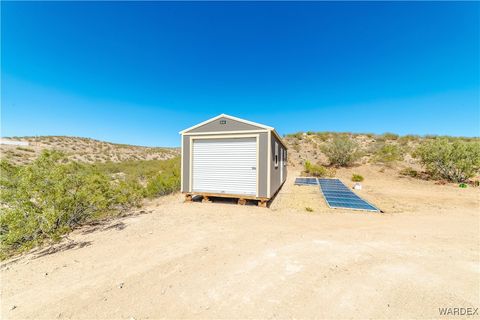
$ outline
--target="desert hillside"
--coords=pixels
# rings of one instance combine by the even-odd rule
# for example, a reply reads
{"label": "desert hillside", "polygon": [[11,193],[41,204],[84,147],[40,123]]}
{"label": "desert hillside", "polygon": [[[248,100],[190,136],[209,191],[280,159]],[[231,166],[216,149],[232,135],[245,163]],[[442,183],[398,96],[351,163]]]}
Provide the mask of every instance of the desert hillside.
{"label": "desert hillside", "polygon": [[46,149],[63,151],[66,154],[69,160],[88,163],[99,162],[119,162],[133,160],[163,160],[172,158],[179,155],[179,148],[146,147],[122,144],[111,143],[88,138],[60,136],[38,136],[34,137],[26,137],[2,138],[2,141],[16,141],[27,142],[28,146],[22,145],[14,145],[0,144],[0,150],[1,158],[15,164],[25,164],[29,163],[37,157],[41,151]]}
{"label": "desert hillside", "polygon": [[353,163],[353,168],[361,166],[374,166],[383,171],[386,168],[399,172],[405,169],[404,173],[411,173],[410,169],[421,175],[425,168],[421,166],[419,159],[416,159],[414,155],[418,147],[424,143],[433,141],[439,139],[446,139],[451,142],[455,141],[466,142],[480,142],[480,138],[476,137],[427,136],[409,135],[401,136],[390,133],[380,134],[382,135],[372,134],[339,133],[331,132],[300,132],[293,134],[288,134],[284,136],[284,140],[289,149],[288,164],[292,167],[298,169],[302,169],[307,161],[317,165],[329,167],[329,161],[325,154],[324,149],[335,139],[343,136],[354,142],[357,148],[358,158]]}

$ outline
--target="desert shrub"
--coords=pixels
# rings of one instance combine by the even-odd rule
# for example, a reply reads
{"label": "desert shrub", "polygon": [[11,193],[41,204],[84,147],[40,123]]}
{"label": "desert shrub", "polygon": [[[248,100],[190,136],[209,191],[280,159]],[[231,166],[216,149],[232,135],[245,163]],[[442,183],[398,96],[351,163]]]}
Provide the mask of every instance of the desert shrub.
{"label": "desert shrub", "polygon": [[326,144],[322,149],[322,150],[329,160],[330,164],[336,166],[348,166],[353,164],[361,155],[359,146],[357,142],[347,136],[342,135],[334,138],[331,142]]}
{"label": "desert shrub", "polygon": [[177,166],[171,170],[167,172],[162,172],[156,175],[149,179],[146,188],[146,196],[151,197],[159,196],[169,194],[174,192],[180,190],[180,170]]}
{"label": "desert shrub", "polygon": [[81,223],[94,218],[118,212],[138,203],[141,197],[132,184],[118,183],[112,183],[110,178],[90,165],[75,163],[63,164],[64,155],[55,151],[43,151],[39,157],[29,165],[18,167],[1,163],[0,196],[0,205],[2,209],[0,217],[0,227],[1,251],[3,258],[9,252],[26,249],[45,240],[59,240],[60,236]]}
{"label": "desert shrub", "polygon": [[399,146],[395,144],[384,144],[379,146],[378,146],[375,151],[373,156],[373,160],[376,162],[386,164],[391,164],[397,161],[403,160],[403,152]]}
{"label": "desert shrub", "polygon": [[446,139],[439,138],[426,141],[415,150],[414,156],[420,159],[421,164],[425,167],[426,171],[434,178],[443,179],[454,182],[465,182],[479,171],[480,167],[480,142],[467,142],[457,139],[451,142]]}
{"label": "desert shrub", "polygon": [[419,176],[419,172],[416,170],[410,167],[407,167],[403,169],[399,172],[400,174],[400,175],[413,177],[417,177]]}
{"label": "desert shrub", "polygon": [[353,174],[351,180],[354,182],[362,182],[364,179],[364,177],[358,174]]}
{"label": "desert shrub", "polygon": [[396,140],[400,137],[396,134],[387,132],[382,135],[385,140]]}
{"label": "desert shrub", "polygon": [[306,173],[316,177],[322,177],[327,175],[328,173],[327,169],[324,167],[320,165],[316,165],[311,163],[307,160],[304,165],[304,168]]}
{"label": "desert shrub", "polygon": [[171,159],[165,160],[146,160],[134,161],[132,160],[120,162],[114,162],[98,163],[94,165],[101,171],[111,175],[117,173],[122,172],[126,175],[128,179],[134,179],[147,180],[161,172],[168,172],[174,170],[179,170],[180,166],[180,157],[176,157]]}
{"label": "desert shrub", "polygon": [[315,210],[313,208],[309,207],[305,207],[305,210],[308,212],[312,212]]}

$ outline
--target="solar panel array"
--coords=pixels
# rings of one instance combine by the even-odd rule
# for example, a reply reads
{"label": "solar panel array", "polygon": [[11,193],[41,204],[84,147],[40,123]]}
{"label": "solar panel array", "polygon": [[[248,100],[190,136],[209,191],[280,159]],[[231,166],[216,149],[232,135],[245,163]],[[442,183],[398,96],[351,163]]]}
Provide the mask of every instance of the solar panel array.
{"label": "solar panel array", "polygon": [[301,177],[303,178],[296,178],[295,181],[295,185],[318,185],[318,183],[317,178],[305,177]]}
{"label": "solar panel array", "polygon": [[318,179],[319,185],[320,183],[320,188],[324,195],[326,201],[330,208],[346,208],[356,210],[376,211],[380,211],[379,209],[365,201],[353,192],[347,187],[338,179]]}

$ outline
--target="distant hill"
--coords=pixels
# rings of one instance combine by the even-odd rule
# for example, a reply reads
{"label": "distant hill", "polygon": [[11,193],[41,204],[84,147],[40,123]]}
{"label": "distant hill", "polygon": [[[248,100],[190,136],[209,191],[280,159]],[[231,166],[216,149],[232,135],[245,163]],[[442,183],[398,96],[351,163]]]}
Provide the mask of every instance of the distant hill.
{"label": "distant hill", "polygon": [[[1,138],[6,143],[15,143],[13,144],[0,144],[0,158],[5,159],[14,164],[25,164],[30,162],[36,158],[42,150],[48,149],[53,150],[58,150],[64,152],[70,160],[75,161],[88,163],[99,162],[119,162],[131,160],[160,160],[169,159],[177,156],[181,153],[179,148],[149,147],[111,143],[88,138],[61,136],[37,136],[35,137],[25,137]],[[24,145],[26,141],[29,145]]]}

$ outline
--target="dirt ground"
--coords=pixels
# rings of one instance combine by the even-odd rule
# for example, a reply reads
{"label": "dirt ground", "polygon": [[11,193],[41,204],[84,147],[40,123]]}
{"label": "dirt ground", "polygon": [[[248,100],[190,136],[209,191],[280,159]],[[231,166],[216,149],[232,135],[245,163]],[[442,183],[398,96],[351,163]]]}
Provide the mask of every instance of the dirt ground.
{"label": "dirt ground", "polygon": [[[347,185],[353,170],[366,178],[359,194],[386,212],[382,214],[328,209],[317,187],[302,187],[292,185],[296,172],[290,172],[288,180],[269,209],[225,203],[184,203],[181,195],[168,196],[146,204],[143,213],[76,230],[62,243],[54,248],[45,248],[3,264],[1,270],[1,315],[3,319],[123,318],[132,319],[181,318],[440,318],[439,307],[480,307],[480,193],[478,188],[461,189],[453,185],[436,185],[432,182],[397,177],[392,171],[379,172],[377,167],[365,166],[336,173]],[[305,211],[309,206],[314,212]]]}

